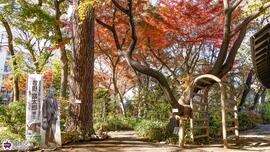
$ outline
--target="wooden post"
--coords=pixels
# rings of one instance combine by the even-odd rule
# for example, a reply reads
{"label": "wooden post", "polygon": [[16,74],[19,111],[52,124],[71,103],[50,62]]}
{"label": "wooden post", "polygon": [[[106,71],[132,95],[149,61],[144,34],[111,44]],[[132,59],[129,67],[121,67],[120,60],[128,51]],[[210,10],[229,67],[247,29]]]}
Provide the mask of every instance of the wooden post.
{"label": "wooden post", "polygon": [[180,118],[179,121],[179,147],[184,148],[184,144],[185,140],[184,142],[185,132],[185,119],[184,118]]}
{"label": "wooden post", "polygon": [[209,122],[208,113],[209,109],[208,106],[209,104],[208,99],[209,87],[207,87],[206,89],[205,87],[204,93],[205,97],[204,95],[204,103],[208,103],[205,105],[205,109],[207,112],[205,118],[208,120],[204,123],[207,123],[205,125],[207,126],[206,131],[206,132],[208,143],[209,145]]}
{"label": "wooden post", "polygon": [[236,138],[235,136],[236,140],[236,144],[239,145],[239,126],[238,115],[237,110],[238,110],[237,106],[237,102],[235,100],[234,110],[236,110],[236,112],[234,112],[235,126],[235,134]]}
{"label": "wooden post", "polygon": [[226,93],[225,89],[222,83],[219,83],[221,91],[221,105],[222,121],[222,126],[223,136],[224,148],[228,148],[227,138],[226,125],[226,112],[225,110],[226,106],[225,108]]}
{"label": "wooden post", "polygon": [[[192,117],[190,117],[190,125],[191,137],[193,144],[194,142],[194,121]],[[190,105],[191,109],[193,110],[194,109],[193,104],[193,94],[191,94]]]}

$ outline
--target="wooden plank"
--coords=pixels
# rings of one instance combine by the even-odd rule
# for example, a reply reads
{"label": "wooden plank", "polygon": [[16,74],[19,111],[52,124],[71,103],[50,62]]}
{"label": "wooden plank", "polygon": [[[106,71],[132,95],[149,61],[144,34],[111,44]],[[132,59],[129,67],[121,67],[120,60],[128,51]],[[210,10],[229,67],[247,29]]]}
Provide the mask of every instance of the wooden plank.
{"label": "wooden plank", "polygon": [[198,126],[194,127],[194,129],[207,129],[209,127],[207,126]]}
{"label": "wooden plank", "polygon": [[228,128],[225,130],[229,132],[230,131],[234,131],[239,128],[233,127],[230,128]]}
{"label": "wooden plank", "polygon": [[208,111],[198,110],[193,110],[193,112],[206,113],[208,113]]}
{"label": "wooden plank", "polygon": [[226,138],[228,139],[235,139],[239,136],[233,135],[231,135]]}
{"label": "wooden plank", "polygon": [[258,62],[262,60],[264,60],[268,53],[266,52],[264,52],[264,53],[260,55],[255,57],[255,61]]}
{"label": "wooden plank", "polygon": [[239,120],[235,119],[228,119],[225,121],[230,122],[235,122]]}
{"label": "wooden plank", "polygon": [[208,121],[208,118],[193,118],[193,121]]}
{"label": "wooden plank", "polygon": [[259,50],[257,49],[255,53],[255,56],[258,56],[256,55],[263,53],[261,52],[265,52],[263,51],[269,47],[267,46],[264,47]]}
{"label": "wooden plank", "polygon": [[233,109],[225,109],[226,112],[239,112],[237,110]]}
{"label": "wooden plank", "polygon": [[226,92],[224,86],[222,83],[219,83],[219,84],[221,91],[221,106],[222,122],[222,126],[223,140],[224,148],[228,148],[227,138],[226,125],[226,113],[225,108]]}
{"label": "wooden plank", "polygon": [[201,79],[198,81],[200,81],[207,84],[212,84],[212,83],[208,81],[210,80],[205,79]]}
{"label": "wooden plank", "polygon": [[199,85],[195,85],[194,88],[204,89],[205,87]]}
{"label": "wooden plank", "polygon": [[194,104],[204,105],[202,106],[208,105],[208,103],[199,102],[195,101],[197,102],[193,101],[193,105]]}
{"label": "wooden plank", "polygon": [[[265,40],[258,42],[254,47],[255,50],[258,50],[259,49],[259,50],[263,48],[264,46],[267,46],[269,42],[269,38]],[[255,52],[256,52],[256,51]]]}
{"label": "wooden plank", "polygon": [[197,96],[204,97],[204,94],[198,93],[192,93],[191,97],[192,96]]}
{"label": "wooden plank", "polygon": [[[234,115],[234,119],[236,120],[235,123],[235,128],[236,128],[238,129],[235,129],[236,141],[237,146],[239,143],[240,145],[239,138],[239,127],[238,114],[239,113],[235,112]],[[234,106],[234,109],[237,110],[238,107],[236,106],[238,105]]]}
{"label": "wooden plank", "polygon": [[185,141],[184,140],[185,134],[184,130],[185,132],[185,119],[181,118],[179,121],[179,147],[183,148],[184,147],[184,143]]}
{"label": "wooden plank", "polygon": [[227,99],[226,98],[225,103],[228,103],[237,104],[237,101],[236,101],[232,99]]}
{"label": "wooden plank", "polygon": [[204,135],[193,136],[195,137],[193,138],[201,138],[208,137],[208,135],[206,134]]}
{"label": "wooden plank", "polygon": [[[191,135],[192,142],[194,143],[194,128],[193,130],[194,124],[194,119],[190,119],[190,123]],[[191,99],[190,106],[193,111],[194,106],[193,108],[193,102]]]}

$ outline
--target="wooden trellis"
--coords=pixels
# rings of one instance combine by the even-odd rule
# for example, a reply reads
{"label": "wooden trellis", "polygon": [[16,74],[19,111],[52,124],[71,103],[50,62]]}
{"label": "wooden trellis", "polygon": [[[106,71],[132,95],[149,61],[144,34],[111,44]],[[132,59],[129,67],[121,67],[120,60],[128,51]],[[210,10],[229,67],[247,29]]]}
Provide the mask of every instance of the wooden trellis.
{"label": "wooden trellis", "polygon": [[[231,96],[227,94],[227,89],[231,89],[229,84],[226,84],[217,77],[209,74],[205,74],[198,77],[193,81],[190,92],[191,101],[190,102],[190,106],[193,112],[193,116],[190,120],[191,137],[193,142],[200,138],[207,138],[209,141],[209,122],[208,113],[209,107],[208,96],[208,92],[210,88],[208,87],[200,86],[203,84],[211,84],[214,82],[218,83],[221,91],[221,107],[222,123],[222,127],[224,146],[226,149],[228,146],[228,141],[232,141],[238,145],[239,139],[239,126],[237,110],[237,101]],[[183,146],[184,141],[183,140],[184,138],[183,131],[179,135],[179,146]],[[183,120],[180,120],[180,130],[184,129],[184,125]],[[229,124],[232,123],[230,127],[226,125]]]}

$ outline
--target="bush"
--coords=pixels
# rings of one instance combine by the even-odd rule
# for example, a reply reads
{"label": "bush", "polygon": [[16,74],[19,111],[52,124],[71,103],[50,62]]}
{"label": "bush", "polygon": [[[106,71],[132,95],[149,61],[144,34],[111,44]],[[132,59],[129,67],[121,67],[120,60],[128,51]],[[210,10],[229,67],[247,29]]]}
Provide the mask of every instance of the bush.
{"label": "bush", "polygon": [[166,132],[166,123],[159,121],[147,120],[143,120],[135,126],[135,130],[138,135],[142,137],[144,137],[150,140],[152,140],[165,141],[167,137]]}
{"label": "bush", "polygon": [[21,135],[15,134],[8,130],[3,130],[5,131],[0,131],[0,142],[5,140],[14,141],[22,141],[24,139]]}
{"label": "bush", "polygon": [[221,130],[222,132],[221,126],[222,128],[222,119],[220,111],[217,110],[217,111],[210,112],[209,115],[210,115],[209,120],[209,133],[210,137],[220,137],[222,134]]}
{"label": "bush", "polygon": [[19,101],[15,102],[12,102],[8,105],[0,105],[0,122],[1,126],[6,127],[8,128],[6,129],[12,133],[20,135],[22,137],[26,136],[25,135],[25,120],[26,115],[25,108],[25,102]]}
{"label": "bush", "polygon": [[94,124],[94,129],[98,131],[108,131],[125,130],[132,130],[136,124],[137,123],[135,119],[130,119],[122,117],[111,117],[113,116],[109,117],[105,120],[101,119],[96,120],[96,122]]}
{"label": "bush", "polygon": [[262,107],[261,118],[262,116],[263,123],[270,123],[270,102],[266,102],[268,103],[264,103]]}
{"label": "bush", "polygon": [[238,114],[239,124],[240,130],[244,130],[253,128],[257,125],[255,124],[262,123],[262,119],[260,115],[258,113],[252,112],[248,111],[250,112],[241,112]]}

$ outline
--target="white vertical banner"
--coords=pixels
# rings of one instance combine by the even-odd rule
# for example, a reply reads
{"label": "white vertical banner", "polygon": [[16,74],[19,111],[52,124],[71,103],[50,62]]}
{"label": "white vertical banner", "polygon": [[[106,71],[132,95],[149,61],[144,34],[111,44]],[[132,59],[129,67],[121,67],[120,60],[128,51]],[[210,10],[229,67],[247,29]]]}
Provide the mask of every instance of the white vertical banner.
{"label": "white vertical banner", "polygon": [[40,142],[41,138],[40,134],[41,122],[41,114],[43,99],[43,79],[42,75],[38,74],[29,74],[28,76],[27,89],[26,108],[26,140],[29,142]]}

